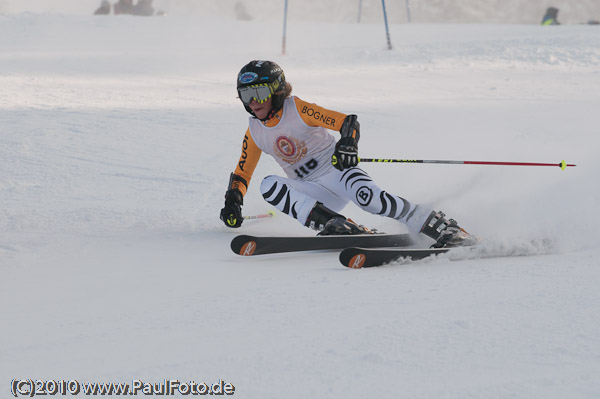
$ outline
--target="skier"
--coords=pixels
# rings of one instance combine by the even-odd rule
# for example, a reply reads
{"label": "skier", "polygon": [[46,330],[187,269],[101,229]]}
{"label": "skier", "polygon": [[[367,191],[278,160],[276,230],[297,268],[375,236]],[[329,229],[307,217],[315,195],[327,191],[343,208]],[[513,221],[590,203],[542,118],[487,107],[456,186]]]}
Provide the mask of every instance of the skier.
{"label": "skier", "polygon": [[[355,114],[347,115],[306,102],[291,94],[292,86],[286,81],[283,70],[275,62],[254,60],[241,69],[237,78],[238,95],[245,108],[251,115],[243,141],[241,154],[235,172],[231,173],[220,217],[227,227],[238,228],[243,222],[241,207],[251,178],[262,152],[271,155],[285,171],[287,177],[269,175],[262,180],[260,190],[265,200],[280,211],[295,218],[304,225],[319,231],[319,235],[366,234],[371,232],[338,213],[350,200],[363,210],[395,219],[405,224],[412,233],[421,233],[435,240],[434,247],[449,247],[476,244],[476,239],[464,230],[452,219],[447,220],[443,213],[434,211],[425,206],[414,204],[405,199],[382,190],[363,170],[357,167],[358,161],[357,145],[360,137],[360,127]],[[341,137],[337,142],[329,130],[339,131]]]}
{"label": "skier", "polygon": [[560,24],[557,19],[557,16],[559,11],[557,8],[553,7],[548,7],[550,8],[547,8],[546,12],[542,20],[541,25],[543,26],[560,25]]}
{"label": "skier", "polygon": [[153,0],[139,0],[138,2],[133,8],[131,13],[134,15],[143,16],[150,16],[154,15],[154,9],[152,5]]}
{"label": "skier", "polygon": [[244,4],[240,1],[238,1],[237,3],[236,1],[234,8],[236,15],[236,19],[239,20],[245,21],[249,21],[253,19],[251,15],[248,12]]}
{"label": "skier", "polygon": [[119,0],[118,2],[114,4],[113,9],[114,7],[114,13],[115,15],[124,14],[132,14],[135,6],[134,7],[133,0]]}
{"label": "skier", "polygon": [[94,15],[109,15],[111,11],[111,5],[109,1],[107,0],[102,0],[101,3],[101,4],[98,9],[94,12]]}

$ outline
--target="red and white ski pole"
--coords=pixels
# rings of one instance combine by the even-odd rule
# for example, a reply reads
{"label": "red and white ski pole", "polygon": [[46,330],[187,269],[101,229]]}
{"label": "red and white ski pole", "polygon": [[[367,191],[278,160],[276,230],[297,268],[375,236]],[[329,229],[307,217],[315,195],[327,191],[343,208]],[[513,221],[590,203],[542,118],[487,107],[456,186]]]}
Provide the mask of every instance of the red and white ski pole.
{"label": "red and white ski pole", "polygon": [[276,215],[275,211],[271,210],[271,211],[266,212],[268,213],[254,215],[244,216],[244,220],[248,220],[261,219],[274,217]]}
{"label": "red and white ski pole", "polygon": [[485,161],[463,161],[441,160],[422,160],[400,159],[369,158],[359,158],[359,162],[391,163],[411,163],[444,164],[454,164],[477,165],[500,165],[505,166],[509,165],[514,166],[558,166],[563,170],[569,167],[575,167],[575,164],[567,164],[564,160],[558,163],[543,163],[521,162],[507,162]]}

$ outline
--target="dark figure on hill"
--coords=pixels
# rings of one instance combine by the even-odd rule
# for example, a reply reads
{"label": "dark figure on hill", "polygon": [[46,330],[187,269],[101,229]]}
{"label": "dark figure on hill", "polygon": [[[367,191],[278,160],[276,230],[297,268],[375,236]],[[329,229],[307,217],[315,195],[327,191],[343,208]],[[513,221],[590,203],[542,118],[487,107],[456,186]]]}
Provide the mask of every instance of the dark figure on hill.
{"label": "dark figure on hill", "polygon": [[94,12],[94,15],[109,15],[111,11],[111,5],[108,0],[102,0],[100,7]]}
{"label": "dark figure on hill", "polygon": [[119,0],[114,6],[114,13],[115,15],[124,14],[132,14],[135,6],[133,4],[133,0]]}
{"label": "dark figure on hill", "polygon": [[152,5],[153,0],[139,0],[136,6],[134,6],[132,14],[136,15],[141,16],[150,16],[154,15],[154,11],[155,11]]}
{"label": "dark figure on hill", "polygon": [[554,25],[560,25],[560,24],[557,19],[558,9],[553,7],[549,7],[546,11],[546,12],[541,23],[541,25],[545,26]]}
{"label": "dark figure on hill", "polygon": [[234,7],[236,15],[236,19],[245,21],[249,21],[253,19],[251,15],[248,12],[244,5],[241,1],[238,1],[235,5]]}

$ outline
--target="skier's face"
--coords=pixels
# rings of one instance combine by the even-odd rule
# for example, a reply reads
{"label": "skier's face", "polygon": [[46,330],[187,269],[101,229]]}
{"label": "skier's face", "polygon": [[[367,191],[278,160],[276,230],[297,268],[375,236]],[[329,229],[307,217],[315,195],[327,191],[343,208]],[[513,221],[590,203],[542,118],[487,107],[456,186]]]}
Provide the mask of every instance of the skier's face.
{"label": "skier's face", "polygon": [[248,105],[258,119],[262,119],[266,118],[269,114],[272,108],[272,96],[265,101],[266,102],[260,103],[253,99],[251,103]]}

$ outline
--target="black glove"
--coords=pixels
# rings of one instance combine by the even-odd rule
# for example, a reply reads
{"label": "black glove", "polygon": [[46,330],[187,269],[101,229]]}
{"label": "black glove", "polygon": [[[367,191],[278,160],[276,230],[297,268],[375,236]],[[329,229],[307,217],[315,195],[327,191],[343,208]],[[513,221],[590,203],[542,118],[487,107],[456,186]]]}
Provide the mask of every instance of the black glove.
{"label": "black glove", "polygon": [[355,167],[358,163],[358,149],[357,147],[360,136],[360,125],[355,114],[349,114],[344,120],[340,130],[341,138],[337,143],[332,158],[332,163],[335,168],[341,171],[348,168]]}
{"label": "black glove", "polygon": [[241,208],[243,204],[243,197],[241,193],[238,189],[231,189],[226,192],[225,197],[225,205],[222,209],[220,215],[220,219],[224,222],[227,227],[236,228],[241,226],[243,219]]}
{"label": "black glove", "polygon": [[348,168],[355,167],[358,163],[358,153],[357,142],[354,138],[350,137],[342,137],[337,143],[334,153],[332,157],[332,163],[335,168],[341,171]]}

